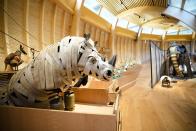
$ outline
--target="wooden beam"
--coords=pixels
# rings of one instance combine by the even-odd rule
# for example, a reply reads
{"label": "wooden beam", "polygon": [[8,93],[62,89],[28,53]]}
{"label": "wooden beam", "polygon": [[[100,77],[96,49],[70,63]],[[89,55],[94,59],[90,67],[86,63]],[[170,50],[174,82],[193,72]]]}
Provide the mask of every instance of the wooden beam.
{"label": "wooden beam", "polygon": [[196,31],[196,19],[195,15],[192,14],[186,11],[176,7],[167,6],[169,7],[164,11],[163,10],[163,14],[167,15],[168,16],[173,17],[179,20],[188,26],[195,31]]}
{"label": "wooden beam", "polygon": [[162,36],[158,35],[150,34],[141,34],[140,39],[141,40],[150,40],[161,41],[162,40]]}
{"label": "wooden beam", "polygon": [[137,39],[140,39],[141,33],[142,35],[142,30],[143,30],[142,26],[140,26],[137,34]]}
{"label": "wooden beam", "polygon": [[[29,17],[29,0],[24,1],[27,2],[24,4],[26,4],[24,12],[25,14],[25,28],[28,32],[29,30],[29,23],[28,19],[29,21],[28,15]],[[25,37],[26,43],[29,47],[30,45],[29,46],[30,39],[29,32],[28,34],[27,32],[25,33],[26,39]],[[27,53],[30,57],[31,54],[28,52],[30,52],[30,48],[28,48],[27,51],[28,53]]]}
{"label": "wooden beam", "polygon": [[[74,12],[74,11],[70,6],[70,4],[69,6],[67,0],[49,0],[52,2],[56,4],[59,4],[57,5],[61,7],[65,10],[67,10],[73,14]],[[68,1],[69,1],[70,0],[68,0]],[[79,0],[77,0],[77,1],[78,1]]]}
{"label": "wooden beam", "polygon": [[163,17],[156,17],[154,18],[153,18],[149,20],[147,20],[147,21],[142,23],[141,26],[145,26],[144,25],[154,21],[157,20],[163,19]]}
{"label": "wooden beam", "polygon": [[66,13],[64,9],[63,14],[62,27],[62,39],[64,37],[65,33],[65,25]]}
{"label": "wooden beam", "polygon": [[129,23],[129,21],[126,26],[127,30],[128,29]]}
{"label": "wooden beam", "polygon": [[98,13],[99,17],[100,15],[100,14],[103,8],[102,4],[101,7]]}
{"label": "wooden beam", "polygon": [[42,44],[41,48],[42,48],[46,45],[43,44],[45,43],[44,40],[44,15],[45,5],[46,1],[44,0],[42,2],[41,10],[40,8],[41,15],[39,16],[41,16],[40,21],[40,36],[41,46]]}
{"label": "wooden beam", "polygon": [[134,44],[133,40],[129,40],[131,45],[130,45],[129,49],[130,48],[129,52],[131,53],[131,60],[133,60],[134,56],[134,45],[132,44]]}
{"label": "wooden beam", "polygon": [[186,0],[182,0],[181,5],[181,9],[184,9],[184,7]]}
{"label": "wooden beam", "polygon": [[56,20],[57,10],[57,6],[58,5],[54,4],[54,9],[52,23],[52,32],[53,36],[52,41],[54,44],[56,39],[55,33],[56,29]]}
{"label": "wooden beam", "polygon": [[192,35],[166,35],[165,40],[166,41],[191,41],[192,39]]}
{"label": "wooden beam", "polygon": [[159,11],[165,8],[166,7],[162,7],[158,6],[160,7],[156,6],[140,6],[138,7],[132,8],[128,10],[122,11],[121,13],[117,14],[118,19],[119,18],[123,18],[129,15],[130,14],[132,14],[134,12],[141,12],[146,10],[150,10],[149,9],[153,11],[154,9],[154,11],[159,10]]}
{"label": "wooden beam", "polygon": [[192,53],[196,53],[195,51],[196,47],[196,40],[195,39],[196,35],[194,31],[192,34]]}
{"label": "wooden beam", "polygon": [[192,34],[192,38],[194,41],[196,37],[196,33],[194,31]]}
{"label": "wooden beam", "polygon": [[[4,12],[4,32],[7,33],[8,33],[8,17]],[[9,42],[9,37],[7,35],[3,35],[5,36],[5,48],[6,54],[10,53],[8,47],[7,49],[7,45]],[[4,0],[4,8],[7,12],[8,9],[8,5],[7,0]]]}
{"label": "wooden beam", "polygon": [[116,27],[115,30],[115,34],[117,34],[121,36],[125,36],[131,38],[132,39],[136,39],[137,34],[133,31],[125,29],[120,27]]}
{"label": "wooden beam", "polygon": [[79,36],[79,31],[80,27],[79,29],[80,23],[80,14],[81,10],[80,12],[82,6],[84,2],[84,0],[77,0],[76,3],[75,7],[75,11],[73,12],[75,12],[73,16],[72,24],[71,31],[71,35],[74,35]]}
{"label": "wooden beam", "polygon": [[112,26],[113,25],[107,22],[107,21],[91,11],[87,8],[83,7],[81,7],[80,14],[80,19],[81,19],[85,21],[87,21],[87,22],[99,27],[100,28],[108,32],[109,31],[111,30]]}

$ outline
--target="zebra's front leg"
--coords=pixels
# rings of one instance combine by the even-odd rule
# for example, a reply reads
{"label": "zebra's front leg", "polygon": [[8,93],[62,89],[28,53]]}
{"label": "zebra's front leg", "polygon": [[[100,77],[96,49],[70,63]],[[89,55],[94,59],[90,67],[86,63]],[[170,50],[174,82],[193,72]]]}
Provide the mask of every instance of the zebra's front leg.
{"label": "zebra's front leg", "polygon": [[60,89],[53,89],[55,90],[51,91],[52,92],[48,94],[48,98],[49,104],[51,109],[55,109],[62,110],[64,109],[63,104],[63,96],[61,95],[62,93]]}

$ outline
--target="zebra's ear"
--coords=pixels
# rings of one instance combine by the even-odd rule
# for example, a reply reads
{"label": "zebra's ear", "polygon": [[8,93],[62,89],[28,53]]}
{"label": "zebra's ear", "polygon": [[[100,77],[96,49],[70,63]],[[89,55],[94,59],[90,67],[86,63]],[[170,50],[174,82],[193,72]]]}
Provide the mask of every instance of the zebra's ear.
{"label": "zebra's ear", "polygon": [[95,47],[99,46],[98,45],[98,41],[95,41],[94,44]]}
{"label": "zebra's ear", "polygon": [[90,38],[90,33],[85,33],[84,36],[84,37],[87,42]]}

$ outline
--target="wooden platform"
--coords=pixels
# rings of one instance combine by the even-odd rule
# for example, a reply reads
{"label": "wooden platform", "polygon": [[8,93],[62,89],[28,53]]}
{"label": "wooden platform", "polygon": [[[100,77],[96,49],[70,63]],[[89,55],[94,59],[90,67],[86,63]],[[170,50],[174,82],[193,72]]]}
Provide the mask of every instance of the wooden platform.
{"label": "wooden platform", "polygon": [[[118,106],[119,102],[119,94],[110,94],[116,97],[109,97],[110,93],[105,89],[75,88],[74,90],[76,98],[75,111],[64,111],[62,106],[62,110],[44,109],[30,108],[22,107],[0,106],[0,131],[58,131],[114,131],[118,131],[119,123],[120,120],[118,116],[119,116]],[[109,104],[112,100],[113,104],[109,106]]]}

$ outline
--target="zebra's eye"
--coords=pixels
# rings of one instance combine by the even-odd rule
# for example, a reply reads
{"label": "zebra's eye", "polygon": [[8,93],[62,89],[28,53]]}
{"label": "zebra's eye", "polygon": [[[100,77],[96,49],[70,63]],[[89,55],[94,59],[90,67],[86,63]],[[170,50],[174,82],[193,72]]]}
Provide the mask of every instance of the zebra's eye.
{"label": "zebra's eye", "polygon": [[97,60],[96,59],[95,57],[91,57],[90,62],[93,64],[95,64]]}

